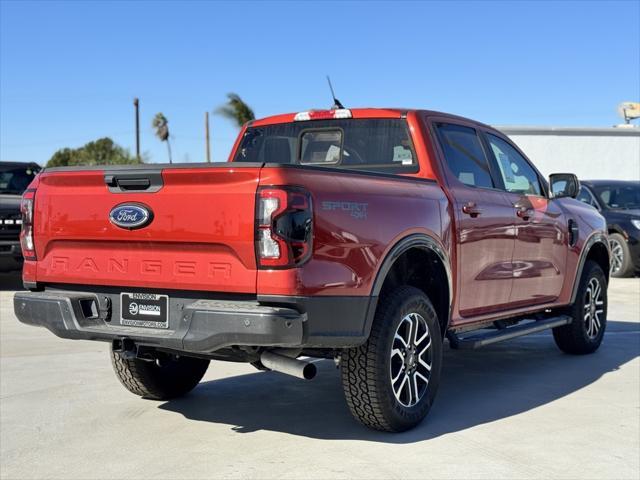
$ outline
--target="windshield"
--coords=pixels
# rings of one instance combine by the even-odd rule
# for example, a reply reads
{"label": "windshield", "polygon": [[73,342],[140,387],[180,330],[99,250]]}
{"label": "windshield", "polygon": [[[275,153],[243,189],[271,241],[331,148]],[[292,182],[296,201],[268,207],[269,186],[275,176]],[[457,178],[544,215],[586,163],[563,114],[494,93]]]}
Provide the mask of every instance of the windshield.
{"label": "windshield", "polygon": [[21,195],[31,182],[35,176],[40,170],[40,168],[33,165],[17,166],[4,166],[0,164],[0,194],[12,194]]}
{"label": "windshield", "polygon": [[601,186],[595,188],[597,194],[606,207],[612,209],[620,209],[624,210],[635,209],[640,209],[640,183],[631,183],[623,185]]}
{"label": "windshield", "polygon": [[419,171],[416,157],[405,119],[336,119],[298,122],[247,128],[234,159],[235,162],[258,162],[307,165],[333,167],[393,173],[411,173]]}

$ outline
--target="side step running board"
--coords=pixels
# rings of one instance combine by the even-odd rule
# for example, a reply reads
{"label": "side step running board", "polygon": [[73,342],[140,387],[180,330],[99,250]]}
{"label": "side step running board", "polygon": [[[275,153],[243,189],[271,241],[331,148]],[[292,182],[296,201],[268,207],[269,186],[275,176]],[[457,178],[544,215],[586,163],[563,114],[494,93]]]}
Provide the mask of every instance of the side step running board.
{"label": "side step running board", "polygon": [[570,317],[564,315],[543,320],[533,321],[494,331],[488,333],[471,335],[467,337],[459,337],[453,332],[448,332],[447,336],[453,349],[475,349],[487,345],[538,332],[564,325],[570,324],[574,320]]}

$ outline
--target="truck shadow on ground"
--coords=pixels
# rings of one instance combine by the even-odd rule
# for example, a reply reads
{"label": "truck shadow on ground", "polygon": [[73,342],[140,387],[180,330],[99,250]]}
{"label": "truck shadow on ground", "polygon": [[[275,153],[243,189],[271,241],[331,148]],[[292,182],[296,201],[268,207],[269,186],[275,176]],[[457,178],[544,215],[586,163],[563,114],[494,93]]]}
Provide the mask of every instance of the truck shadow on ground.
{"label": "truck shadow on ground", "polygon": [[23,287],[21,274],[20,270],[15,272],[4,272],[0,273],[0,291],[6,291],[23,290]]}
{"label": "truck shadow on ground", "polygon": [[321,439],[353,439],[402,444],[430,439],[522,413],[547,404],[582,389],[640,355],[640,324],[610,321],[603,344],[596,354],[581,356],[564,355],[556,347],[549,332],[514,340],[475,351],[455,351],[445,346],[444,365],[440,387],[434,406],[426,420],[414,430],[400,434],[390,434],[372,431],[358,424],[350,415],[343,396],[339,372],[331,361],[318,362],[318,376],[312,381],[307,382],[273,372],[261,372],[201,383],[189,396],[162,404],[159,408],[179,413],[192,420],[233,425],[231,430],[241,433],[268,430]]}

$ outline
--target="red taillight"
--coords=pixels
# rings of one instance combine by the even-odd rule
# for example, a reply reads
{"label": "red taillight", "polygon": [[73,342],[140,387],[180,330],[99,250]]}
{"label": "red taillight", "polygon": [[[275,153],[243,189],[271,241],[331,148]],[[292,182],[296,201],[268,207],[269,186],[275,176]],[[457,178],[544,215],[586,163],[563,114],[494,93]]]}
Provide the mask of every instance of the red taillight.
{"label": "red taillight", "polygon": [[22,218],[22,224],[20,236],[20,240],[23,256],[27,260],[36,260],[36,256],[34,243],[33,232],[34,203],[35,199],[35,190],[29,189],[23,194],[20,207]]}
{"label": "red taillight", "polygon": [[260,268],[285,268],[297,266],[305,262],[311,254],[312,238],[312,210],[310,194],[306,190],[296,187],[260,187],[257,194],[256,211],[256,230],[255,234],[257,262]]}

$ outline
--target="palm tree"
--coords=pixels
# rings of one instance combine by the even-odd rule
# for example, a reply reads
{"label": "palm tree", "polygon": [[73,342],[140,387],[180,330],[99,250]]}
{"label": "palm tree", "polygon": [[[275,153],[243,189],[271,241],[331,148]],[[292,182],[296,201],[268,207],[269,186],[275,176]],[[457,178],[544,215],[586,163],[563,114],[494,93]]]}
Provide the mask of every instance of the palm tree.
{"label": "palm tree", "polygon": [[172,156],[169,137],[168,121],[166,117],[160,112],[155,115],[152,122],[152,126],[155,130],[155,135],[162,141],[166,142],[168,150],[169,162],[171,165],[172,161]]}
{"label": "palm tree", "polygon": [[227,103],[219,107],[215,112],[235,122],[237,126],[241,127],[248,122],[255,119],[254,111],[240,98],[240,96],[234,93],[227,94],[228,99]]}

